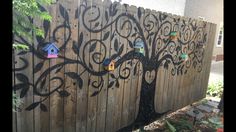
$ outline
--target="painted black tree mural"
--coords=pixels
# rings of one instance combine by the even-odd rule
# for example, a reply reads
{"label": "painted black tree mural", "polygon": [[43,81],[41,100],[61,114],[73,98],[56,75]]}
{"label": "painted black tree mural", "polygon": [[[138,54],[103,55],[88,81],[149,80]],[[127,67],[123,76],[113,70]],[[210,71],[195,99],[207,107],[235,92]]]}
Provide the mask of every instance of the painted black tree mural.
{"label": "painted black tree mural", "polygon": [[[109,52],[108,45],[105,41],[110,38],[115,51],[117,51],[110,55],[110,60],[116,60],[115,67],[119,72],[118,76],[110,75],[115,80],[110,82],[109,83],[108,87],[117,86],[119,87],[119,79],[126,79],[130,76],[131,70],[134,70],[134,74],[138,71],[137,65],[139,62],[142,66],[142,72],[143,72],[138,115],[134,122],[128,126],[119,130],[120,131],[130,131],[130,130],[147,124],[167,113],[156,113],[154,105],[154,101],[156,86],[156,81],[158,69],[162,66],[167,69],[171,69],[171,75],[182,75],[187,73],[189,68],[192,67],[199,72],[202,70],[202,66],[207,34],[204,30],[206,23],[197,24],[196,20],[188,19],[188,21],[162,13],[154,14],[152,12],[148,13],[144,10],[138,7],[136,14],[132,14],[127,11],[127,5],[123,5],[123,10],[118,9],[118,3],[113,3],[107,8],[100,9],[100,6],[87,4],[85,0],[78,8],[74,19],[80,19],[79,23],[88,31],[92,33],[100,33],[108,28],[115,27],[114,32],[108,31],[102,34],[101,39],[95,38],[85,41],[83,32],[79,32],[78,42],[74,41],[73,44],[73,51],[78,57],[77,61],[59,54],[59,59],[64,59],[64,62],[54,65],[47,69],[37,78],[35,83],[28,81],[28,77],[21,73],[16,73],[16,77],[21,83],[16,84],[13,89],[16,90],[21,90],[20,98],[23,98],[31,87],[34,94],[45,98],[38,102],[35,102],[29,106],[26,107],[26,110],[32,110],[41,104],[40,110],[47,111],[46,107],[43,103],[49,96],[55,93],[59,93],[63,97],[71,96],[63,87],[64,80],[59,77],[54,77],[49,80],[52,81],[57,81],[58,86],[46,92],[40,92],[40,88],[44,87],[46,78],[53,71],[56,73],[69,64],[78,64],[85,69],[79,73],[73,72],[66,72],[65,75],[75,80],[79,88],[82,89],[85,84],[80,76],[87,71],[92,76],[99,76],[99,81],[88,80],[90,85],[98,90],[90,95],[95,96],[99,94],[103,87],[104,83],[104,76],[110,72],[106,70],[101,70],[97,71],[93,69],[93,65],[86,61],[86,52],[89,52],[93,62],[101,67],[102,63]],[[54,42],[58,42],[56,35],[62,28],[68,31],[64,43],[59,49],[62,51],[66,48],[71,35],[70,19],[67,11],[63,6],[59,4],[60,14],[64,19],[64,23],[56,27],[53,31],[53,36],[49,36]],[[30,52],[34,52],[34,56],[44,60],[36,64],[33,71],[36,73],[40,71],[46,59],[42,53],[42,47],[44,47],[47,42],[41,38],[37,37],[38,47],[35,48],[23,38],[19,36],[15,41],[27,43],[30,47]],[[142,41],[144,44],[144,54],[135,51],[134,48],[135,43]],[[21,67],[16,67],[13,71],[20,71],[28,67],[28,60],[20,57],[18,60],[25,64]],[[131,67],[122,66],[125,62],[135,59],[139,61]],[[51,23],[44,21],[43,25],[46,35],[49,35],[48,31]],[[169,35],[173,32],[177,32],[177,39],[171,39]],[[122,43],[119,44],[119,39],[126,40],[126,46]],[[132,48],[132,50],[126,52],[124,46]],[[25,54],[25,52],[20,52],[18,56]],[[148,78],[150,74],[153,74],[152,79]],[[184,53],[187,57],[187,59],[182,57]],[[101,21],[101,17],[106,18]],[[99,47],[100,51],[95,50]],[[41,10],[45,10],[42,6]]]}

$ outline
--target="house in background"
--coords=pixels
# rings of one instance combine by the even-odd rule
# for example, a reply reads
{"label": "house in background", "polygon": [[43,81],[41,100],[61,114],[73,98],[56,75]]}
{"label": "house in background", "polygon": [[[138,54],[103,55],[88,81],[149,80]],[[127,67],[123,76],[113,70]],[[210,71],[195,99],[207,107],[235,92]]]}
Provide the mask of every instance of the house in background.
{"label": "house in background", "polygon": [[182,16],[185,16],[198,19],[203,19],[203,20],[217,24],[217,27],[215,39],[215,44],[213,52],[213,56],[212,59],[216,61],[220,61],[223,60],[223,47],[224,43],[223,36],[223,0],[137,0],[112,0],[114,3],[114,1],[121,2],[121,4],[127,3],[125,4],[133,5],[137,7],[141,7],[155,10],[174,14]]}
{"label": "house in background", "polygon": [[223,37],[223,0],[186,0],[185,8],[185,12],[184,15],[188,17],[199,19],[203,19],[203,20],[217,24],[216,34],[215,39],[215,43],[214,47],[212,60],[218,61],[222,61],[224,56],[223,49],[224,42]]}

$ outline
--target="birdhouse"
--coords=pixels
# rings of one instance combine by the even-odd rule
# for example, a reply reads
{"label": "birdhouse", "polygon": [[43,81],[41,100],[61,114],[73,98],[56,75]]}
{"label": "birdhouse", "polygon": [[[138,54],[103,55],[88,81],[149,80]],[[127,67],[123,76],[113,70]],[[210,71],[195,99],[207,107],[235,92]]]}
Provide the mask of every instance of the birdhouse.
{"label": "birdhouse", "polygon": [[182,59],[186,61],[187,59],[188,61],[188,55],[185,53],[184,52],[181,56]]}
{"label": "birdhouse", "polygon": [[108,71],[113,71],[115,68],[115,62],[114,61],[109,59],[105,59],[103,63],[104,69]]}
{"label": "birdhouse", "polygon": [[138,53],[144,54],[144,45],[143,41],[139,41],[135,43],[134,48],[135,52]]}
{"label": "birdhouse", "polygon": [[170,38],[171,40],[175,40],[177,37],[177,33],[178,32],[174,31],[170,33]]}
{"label": "birdhouse", "polygon": [[55,44],[56,43],[50,43],[46,45],[43,49],[44,55],[48,58],[57,58],[58,56],[58,54],[59,50]]}

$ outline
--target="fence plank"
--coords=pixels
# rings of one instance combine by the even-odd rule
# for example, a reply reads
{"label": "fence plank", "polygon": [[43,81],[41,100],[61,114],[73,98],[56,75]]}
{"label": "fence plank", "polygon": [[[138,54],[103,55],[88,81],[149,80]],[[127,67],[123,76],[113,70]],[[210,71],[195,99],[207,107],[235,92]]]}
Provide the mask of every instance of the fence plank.
{"label": "fence plank", "polygon": [[[130,82],[130,86],[127,87],[130,88],[130,93],[129,98],[130,102],[129,103],[128,120],[128,124],[131,124],[136,118],[135,112],[136,110],[136,103],[137,95],[139,92],[137,94],[138,87],[138,81],[139,69],[138,64],[137,66],[138,60],[136,59],[131,59],[130,64],[130,74],[128,82],[129,80]],[[134,46],[135,42],[136,42],[135,37],[137,34],[134,28],[137,28],[137,25],[133,22],[135,21],[130,21],[132,22],[132,26],[131,33],[129,37],[129,39],[133,46]],[[137,7],[135,6],[130,6],[128,9],[128,11],[132,17],[134,17],[136,21],[138,20],[137,11]],[[130,51],[135,49],[133,47],[129,47],[129,51]],[[135,35],[135,36],[132,35],[136,34]]]}
{"label": "fence plank", "polygon": [[[25,110],[27,107],[33,103],[33,96],[32,77],[33,79],[32,72],[32,53],[30,52],[26,52],[25,54],[21,54],[22,52],[22,50],[17,50],[19,51],[15,52],[15,69],[16,67],[15,74],[15,85],[22,84],[26,85],[24,86],[26,87],[22,87],[16,91],[17,96],[21,98],[21,101],[23,101],[23,105],[21,108],[20,112],[17,113],[17,131],[21,132],[26,131],[33,131],[34,128],[33,123],[33,111],[29,111]],[[32,43],[29,39],[22,37],[14,36],[16,41],[18,41],[21,43],[25,43],[29,45],[32,45]],[[32,33],[32,31],[29,32]],[[32,50],[32,48],[29,49]]]}
{"label": "fence plank", "polygon": [[[12,109],[12,124],[13,132],[17,132],[17,113],[13,111],[13,109],[16,110],[16,108],[13,104]],[[15,51],[16,53],[15,49],[13,52],[12,50],[12,55],[13,53],[12,58],[12,69],[14,69],[15,69]],[[16,86],[15,85],[15,71],[13,70],[12,73],[12,87]],[[16,92],[17,91],[13,90],[12,94],[16,94]]]}
{"label": "fence plank", "polygon": [[[100,76],[96,76],[95,79],[97,82],[103,84],[96,90],[99,90],[100,91],[98,95],[92,98],[96,98],[97,101],[96,108],[97,106],[96,115],[97,116],[95,120],[96,124],[95,123],[96,126],[95,131],[105,131],[106,123],[107,104],[108,90],[108,73],[104,74],[106,75]],[[95,71],[99,71],[101,72],[105,70],[102,64],[105,58],[109,58],[110,56],[110,43],[111,29],[109,25],[106,30],[104,32],[94,33],[94,38],[100,40],[104,40],[101,42],[108,46],[106,47],[99,42],[98,42],[96,46],[95,52],[101,53],[101,56],[98,58],[97,59],[100,64],[95,64],[94,62],[94,67]],[[107,9],[110,3],[106,3],[104,0],[103,2],[100,0],[96,0],[95,2],[94,0],[94,5],[99,5],[100,7],[96,8],[96,10],[99,8],[101,13],[99,18],[94,22],[93,23],[94,26],[98,21],[99,25],[96,29],[100,29],[104,27],[107,23],[106,17],[104,15],[105,10]],[[107,38],[104,37],[108,34]],[[111,19],[111,17],[108,17],[108,19]]]}
{"label": "fence plank", "polygon": [[[88,74],[89,73],[85,72],[85,68],[80,64],[78,66],[78,73],[80,76],[83,82],[83,84],[82,88],[78,89],[77,92],[77,101],[76,120],[76,131],[85,132],[87,131],[87,117],[88,99],[88,78]],[[89,40],[88,35],[88,30],[87,32],[83,24],[84,17],[83,19],[82,17],[82,13],[79,13],[82,9],[85,9],[81,6],[83,3],[83,1],[81,0],[77,2],[79,3],[78,11],[78,23],[79,28],[78,39],[78,46],[80,46],[79,58],[78,59],[79,61],[83,61],[83,52],[82,50],[84,47],[85,43]],[[84,60],[85,59],[86,61],[88,57],[85,56]],[[88,51],[87,49],[86,51]]]}
{"label": "fence plank", "polygon": [[[123,93],[122,108],[121,125],[123,127],[128,124],[128,120],[129,102],[130,86],[130,82],[128,81],[129,77],[128,75],[130,71],[125,70],[125,68],[129,68],[128,60],[124,61],[126,62],[123,62],[120,71],[121,69],[121,75],[128,78],[122,80],[123,82]],[[131,27],[129,26],[132,26],[124,21],[128,20],[129,19],[125,16],[121,18],[121,33],[124,37],[128,37],[129,31]],[[129,52],[129,47],[128,40],[124,39],[122,42],[122,43],[124,47],[123,53],[125,54]],[[129,6],[127,5],[122,5],[122,9],[124,13],[128,14],[129,13],[128,10]]]}
{"label": "fence plank", "polygon": [[[64,131],[73,132],[77,131],[75,126],[76,124],[76,115],[75,117],[76,111],[76,100],[77,95],[78,83],[76,79],[73,79],[67,75],[65,77],[65,89],[70,95],[64,98]],[[76,55],[73,51],[73,44],[75,44],[79,41],[77,40],[78,32],[78,19],[74,19],[75,15],[74,15],[78,4],[77,1],[71,0],[70,1],[68,0],[66,4],[65,2],[66,9],[69,15],[70,21],[69,25],[72,31],[66,30],[65,34],[66,36],[70,36],[70,39],[68,43],[66,44],[68,45],[65,51],[65,58],[68,58],[72,60],[77,61],[77,53]],[[72,72],[76,74],[77,74],[77,69],[78,67],[76,63],[71,63],[73,64],[69,64],[65,65],[65,73],[69,73]]]}
{"label": "fence plank", "polygon": [[[49,74],[44,77],[41,79],[39,79],[42,74],[48,69],[49,69],[49,62],[50,60],[43,56],[42,51],[43,45],[44,47],[46,43],[44,42],[50,42],[50,36],[48,35],[50,32],[50,25],[44,24],[48,22],[42,22],[36,19],[34,20],[34,24],[38,26],[42,29],[44,29],[44,28],[49,30],[48,34],[45,34],[46,37],[43,39],[36,39],[36,36],[33,37],[35,37],[34,42],[34,47],[35,51],[33,53],[34,57],[33,61],[34,65],[34,82],[35,90],[38,92],[43,94],[51,92],[50,91],[50,87],[49,82],[50,76]],[[50,128],[49,119],[50,111],[49,113],[49,108],[50,104],[49,103],[49,98],[51,97],[42,97],[36,94],[34,96],[34,102],[37,102],[42,101],[42,102],[38,108],[34,109],[34,131],[37,132],[49,132]],[[37,67],[41,64],[43,64],[42,68],[38,71],[35,70],[37,70],[36,67]],[[46,107],[47,111],[45,111],[41,110],[42,105]],[[50,7],[44,7],[47,11],[47,8],[49,12],[51,12]]]}
{"label": "fence plank", "polygon": [[[50,90],[52,91],[56,88],[62,83],[61,87],[50,96],[50,131],[53,132],[62,132],[64,129],[64,124],[63,126],[64,118],[64,106],[63,102],[64,98],[59,93],[63,91],[65,88],[65,82],[64,84],[65,77],[64,72],[65,74],[65,68],[63,65],[62,68],[56,73],[57,69],[53,69],[50,74]],[[65,55],[65,51],[66,50],[61,47],[65,44],[66,39],[65,36],[65,27],[66,21],[65,17],[63,17],[66,13],[66,8],[64,4],[64,1],[58,1],[55,8],[51,10],[53,10],[53,16],[57,16],[54,19],[55,28],[54,28],[52,33],[53,37],[57,43],[57,47],[58,47],[60,51],[59,50],[58,58],[50,60],[50,67],[52,67],[59,64],[63,64],[65,63],[63,57]],[[56,77],[60,77],[63,81],[64,82],[60,82],[58,79],[52,80],[51,79],[55,78]]]}
{"label": "fence plank", "polygon": [[[22,111],[17,113],[17,128],[19,132],[32,131],[33,131],[33,111],[26,111],[25,108],[26,108],[33,103],[33,89],[31,85],[29,85],[28,91],[26,88],[22,88],[22,89],[17,91],[17,95],[23,97],[20,99],[24,102],[23,106]],[[25,53],[27,54],[21,55],[16,55],[17,57],[17,61],[16,68],[19,68],[25,65],[23,61],[18,59],[20,58],[24,59],[28,65],[26,68],[20,71],[15,74],[17,79],[16,79],[15,83],[17,84],[24,83],[30,83],[32,84],[32,63],[32,53],[30,52]],[[28,80],[23,79],[22,75],[23,77],[24,75],[27,79]],[[26,40],[27,42],[27,39]]]}

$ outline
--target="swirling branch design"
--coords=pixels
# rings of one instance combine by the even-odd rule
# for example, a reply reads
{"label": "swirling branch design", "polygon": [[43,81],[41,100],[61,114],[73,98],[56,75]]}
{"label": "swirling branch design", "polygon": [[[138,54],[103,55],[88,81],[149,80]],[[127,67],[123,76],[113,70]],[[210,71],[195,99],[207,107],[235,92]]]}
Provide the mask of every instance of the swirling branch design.
{"label": "swirling branch design", "polygon": [[[82,70],[80,73],[74,72],[68,72],[62,73],[75,80],[80,90],[86,85],[94,89],[95,92],[90,95],[92,97],[98,95],[105,86],[104,75],[110,74],[112,79],[108,83],[107,87],[110,88],[114,85],[119,86],[119,79],[126,79],[130,77],[132,69],[124,64],[136,59],[138,63],[142,65],[143,76],[140,100],[140,107],[148,107],[138,109],[140,110],[137,118],[137,122],[155,115],[154,117],[160,116],[154,113],[153,101],[154,97],[156,81],[155,81],[158,70],[162,65],[166,69],[171,68],[172,75],[183,75],[187,73],[188,69],[193,68],[200,72],[202,67],[205,51],[207,36],[205,29],[206,24],[198,24],[196,20],[188,19],[188,22],[177,17],[169,16],[164,13],[145,13],[139,7],[137,10],[137,17],[127,11],[128,7],[126,4],[125,10],[118,9],[119,3],[114,3],[109,5],[109,9],[105,8],[101,9],[99,5],[90,5],[84,0],[76,11],[75,19],[80,18],[79,24],[85,31],[78,32],[78,42],[73,41],[72,49],[78,59],[73,59],[66,56],[63,53],[58,55],[58,60],[63,60],[63,62],[58,63],[42,71],[41,70],[47,58],[43,56],[42,49],[48,42],[44,39],[40,37],[35,37],[36,41],[32,44],[25,39],[19,36],[14,41],[26,43],[35,57],[39,58],[42,62],[37,62],[34,67],[34,74],[41,71],[41,74],[35,78],[34,83],[30,82],[26,75],[19,73],[16,76],[20,83],[15,85],[13,90],[21,90],[21,97],[25,96],[29,88],[33,88],[33,94],[44,98],[40,101],[36,102],[25,109],[30,110],[34,109],[36,105],[40,104],[50,96],[55,93],[59,93],[61,97],[66,97],[70,95],[63,87],[64,82],[63,78],[56,76],[49,79],[50,82],[55,81],[57,82],[55,87],[43,92],[41,89],[45,87],[45,81],[50,75],[59,72],[67,65],[76,64],[80,66]],[[70,25],[68,12],[63,5],[58,4],[59,8],[60,14],[64,20],[54,29],[50,29],[52,36],[48,33],[51,23],[44,21],[43,26],[47,38],[51,39],[55,42],[60,43],[59,49],[63,52],[68,46],[72,36],[72,30]],[[103,62],[106,58],[113,45],[116,52],[112,52],[109,59],[116,60],[115,69],[118,69],[118,75],[115,75],[101,67]],[[18,61],[22,61],[23,66],[13,69],[13,72],[19,72],[29,67],[29,63],[27,59],[19,57]],[[144,54],[138,52],[134,50],[134,44],[139,41],[143,41]],[[92,34],[97,33],[101,34],[100,40],[97,36],[88,40],[84,39],[85,32]],[[85,73],[89,73],[88,84],[85,84],[81,77]],[[169,35],[173,32],[177,32],[177,39],[171,39]],[[126,41],[125,45],[122,43],[118,44],[118,39]],[[20,52],[17,56],[27,54],[24,52]],[[181,55],[186,55],[188,59],[183,59]],[[149,78],[150,82],[144,79]],[[59,35],[63,31],[63,36]],[[63,37],[62,43],[60,37]],[[100,68],[92,68],[95,66]]]}

